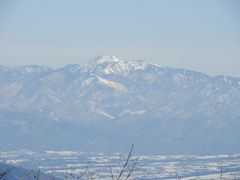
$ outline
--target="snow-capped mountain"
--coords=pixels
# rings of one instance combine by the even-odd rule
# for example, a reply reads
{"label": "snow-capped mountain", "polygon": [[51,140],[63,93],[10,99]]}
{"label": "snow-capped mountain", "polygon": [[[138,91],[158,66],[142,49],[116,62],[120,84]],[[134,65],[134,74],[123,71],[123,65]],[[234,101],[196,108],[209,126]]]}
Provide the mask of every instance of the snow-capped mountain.
{"label": "snow-capped mountain", "polygon": [[150,153],[219,153],[239,152],[240,148],[240,78],[221,76],[212,77],[202,73],[187,70],[155,65],[144,61],[125,61],[112,56],[105,55],[97,58],[83,65],[68,65],[62,68],[56,69],[38,66],[27,66],[12,68],[0,66],[0,127],[2,127],[0,134],[1,149],[17,149],[21,148],[40,149],[73,149],[99,151],[118,151],[134,142],[139,151]]}

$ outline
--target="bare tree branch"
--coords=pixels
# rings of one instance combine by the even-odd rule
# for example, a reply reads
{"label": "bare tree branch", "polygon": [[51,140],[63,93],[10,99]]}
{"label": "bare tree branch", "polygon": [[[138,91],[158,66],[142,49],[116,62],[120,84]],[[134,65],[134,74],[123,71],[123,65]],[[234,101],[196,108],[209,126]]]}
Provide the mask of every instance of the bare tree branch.
{"label": "bare tree branch", "polygon": [[121,171],[117,179],[117,180],[121,180],[120,179],[124,172],[127,166],[132,155],[133,147],[134,149],[134,144],[132,144],[131,148],[126,161],[125,162]]}

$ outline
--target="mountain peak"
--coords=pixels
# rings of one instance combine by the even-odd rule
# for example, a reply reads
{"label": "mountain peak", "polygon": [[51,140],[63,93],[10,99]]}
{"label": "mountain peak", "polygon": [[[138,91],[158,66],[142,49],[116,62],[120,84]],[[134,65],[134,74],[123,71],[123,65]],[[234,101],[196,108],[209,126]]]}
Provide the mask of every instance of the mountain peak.
{"label": "mountain peak", "polygon": [[[0,111],[1,143],[0,150],[36,148],[34,149],[63,149],[67,147],[74,149],[102,151],[110,152],[115,148],[116,140],[122,140],[119,144],[129,144],[133,142],[140,145],[143,152],[179,153],[197,153],[201,154],[215,152],[219,153],[226,152],[230,153],[240,151],[239,141],[240,137],[239,131],[240,125],[239,121],[240,117],[240,78],[235,79],[223,76],[215,77],[189,70],[166,67],[159,67],[145,61],[139,60],[128,61],[120,60],[113,56],[105,55],[97,58],[88,64],[78,65],[69,65],[63,68],[44,71],[42,67],[27,66],[14,68],[6,72],[0,67]],[[65,142],[70,138],[74,141],[72,146]],[[103,143],[104,137],[110,137],[107,141]],[[39,139],[43,139],[41,144],[37,143]],[[21,143],[24,138],[27,143]],[[177,138],[179,144],[174,144]],[[52,135],[54,131],[58,135]],[[195,143],[192,149],[191,143]],[[225,144],[229,145],[225,149]],[[226,134],[228,131],[233,133]],[[192,132],[194,136],[190,136]]]}
{"label": "mountain peak", "polygon": [[113,63],[121,61],[120,60],[114,56],[110,55],[102,55],[98,57],[97,57],[94,62],[96,62],[98,64],[109,63]]}

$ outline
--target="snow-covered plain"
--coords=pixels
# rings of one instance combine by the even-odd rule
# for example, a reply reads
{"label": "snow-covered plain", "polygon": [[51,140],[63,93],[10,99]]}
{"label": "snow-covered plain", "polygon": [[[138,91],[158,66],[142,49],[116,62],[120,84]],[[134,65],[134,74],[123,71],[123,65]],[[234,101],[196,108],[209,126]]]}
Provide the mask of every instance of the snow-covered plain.
{"label": "snow-covered plain", "polygon": [[[224,179],[240,179],[240,154],[222,155],[205,155],[201,156],[197,155],[137,155],[133,154],[133,158],[137,160],[137,168],[133,174],[132,179],[147,179],[151,180],[156,179],[184,179],[188,180],[193,179],[213,179],[217,180],[221,177]],[[67,174],[74,173],[81,173],[86,171],[86,169],[90,170],[95,173],[94,176],[95,179],[111,179],[110,176],[109,167],[111,166],[113,174],[117,175],[124,162],[126,155],[117,153],[112,155],[107,155],[102,153],[98,154],[81,152],[65,151],[58,151],[32,152],[24,150],[26,151],[4,152],[0,152],[0,162],[8,163],[30,169],[35,169],[35,173],[39,169],[45,173],[64,178]]]}

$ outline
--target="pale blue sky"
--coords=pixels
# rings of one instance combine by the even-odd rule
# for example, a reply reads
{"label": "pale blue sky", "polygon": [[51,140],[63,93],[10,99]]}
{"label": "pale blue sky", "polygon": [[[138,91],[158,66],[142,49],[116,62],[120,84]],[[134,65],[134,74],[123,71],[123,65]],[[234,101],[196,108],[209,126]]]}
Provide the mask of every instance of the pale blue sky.
{"label": "pale blue sky", "polygon": [[70,63],[74,63],[81,64],[101,54],[110,54],[126,60],[141,59],[158,64],[174,67],[185,68],[204,72],[212,75],[223,74],[235,76],[240,76],[240,1],[236,0],[199,0],[199,1],[187,0],[103,0],[0,0],[0,64],[10,66],[14,66],[31,64],[46,65],[56,67],[63,66]]}

